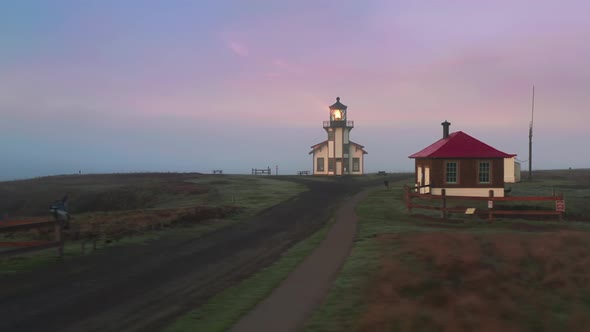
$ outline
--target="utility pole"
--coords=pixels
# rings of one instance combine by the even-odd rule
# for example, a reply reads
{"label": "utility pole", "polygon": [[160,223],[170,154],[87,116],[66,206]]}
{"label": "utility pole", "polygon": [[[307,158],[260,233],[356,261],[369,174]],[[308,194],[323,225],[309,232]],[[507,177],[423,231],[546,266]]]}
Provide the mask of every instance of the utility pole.
{"label": "utility pole", "polygon": [[532,99],[532,109],[531,120],[529,128],[529,161],[528,180],[532,180],[532,141],[533,133],[534,113],[534,106],[535,88],[533,84]]}

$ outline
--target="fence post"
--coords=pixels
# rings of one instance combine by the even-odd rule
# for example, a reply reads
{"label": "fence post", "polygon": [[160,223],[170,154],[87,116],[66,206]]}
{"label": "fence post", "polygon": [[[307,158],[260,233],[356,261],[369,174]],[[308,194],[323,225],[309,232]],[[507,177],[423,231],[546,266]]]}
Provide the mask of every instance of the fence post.
{"label": "fence post", "polygon": [[442,202],[441,217],[442,219],[446,219],[446,208],[447,204],[446,199],[446,189],[442,189],[441,192],[442,198]]}
{"label": "fence post", "polygon": [[406,184],[405,184],[403,189],[404,193],[404,202],[405,202],[408,213],[411,213],[411,204],[410,199],[411,201],[410,194],[410,187]]}
{"label": "fence post", "polygon": [[494,202],[493,197],[494,199],[494,192],[493,190],[489,190],[489,194],[488,209],[488,218],[491,222],[493,219],[493,213],[492,213]]}
{"label": "fence post", "polygon": [[[564,211],[560,211],[559,216],[559,220],[560,222],[564,220]],[[564,200],[564,197],[563,192],[560,192],[558,196],[559,201],[560,200]]]}
{"label": "fence post", "polygon": [[63,258],[63,247],[64,245],[62,235],[62,229],[63,231],[62,223],[60,220],[56,220],[54,228],[55,234],[55,242],[59,243],[59,245],[57,249],[57,251],[59,258]]}

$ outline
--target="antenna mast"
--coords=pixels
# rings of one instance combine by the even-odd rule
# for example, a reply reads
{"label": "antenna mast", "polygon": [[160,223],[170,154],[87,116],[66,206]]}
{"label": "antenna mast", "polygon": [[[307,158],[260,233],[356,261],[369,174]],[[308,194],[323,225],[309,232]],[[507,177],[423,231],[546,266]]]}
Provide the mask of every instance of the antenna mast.
{"label": "antenna mast", "polygon": [[533,133],[534,113],[534,106],[535,88],[533,84],[532,99],[532,105],[531,120],[529,128],[529,162],[528,179],[532,181],[532,141]]}

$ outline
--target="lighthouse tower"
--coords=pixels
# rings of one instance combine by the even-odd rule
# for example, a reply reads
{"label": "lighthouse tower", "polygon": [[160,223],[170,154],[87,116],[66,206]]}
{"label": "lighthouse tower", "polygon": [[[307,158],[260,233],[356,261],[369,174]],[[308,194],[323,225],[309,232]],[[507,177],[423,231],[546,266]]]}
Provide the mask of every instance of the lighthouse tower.
{"label": "lighthouse tower", "polygon": [[362,175],[364,172],[364,154],[367,154],[362,145],[350,141],[350,132],[354,127],[354,122],[347,119],[347,106],[341,103],[338,96],[335,103],[329,107],[329,121],[323,121],[323,127],[327,134],[327,140],[312,146],[312,150],[309,154],[313,154],[314,166],[314,175]]}

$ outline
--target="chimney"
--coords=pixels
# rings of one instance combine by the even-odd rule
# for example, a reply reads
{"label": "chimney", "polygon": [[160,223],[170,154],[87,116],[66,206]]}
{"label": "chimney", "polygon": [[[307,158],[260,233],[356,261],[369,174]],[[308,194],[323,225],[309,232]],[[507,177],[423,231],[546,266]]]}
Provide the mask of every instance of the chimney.
{"label": "chimney", "polygon": [[443,126],[443,139],[445,139],[449,137],[449,127],[452,124],[445,120],[446,121],[440,124]]}

